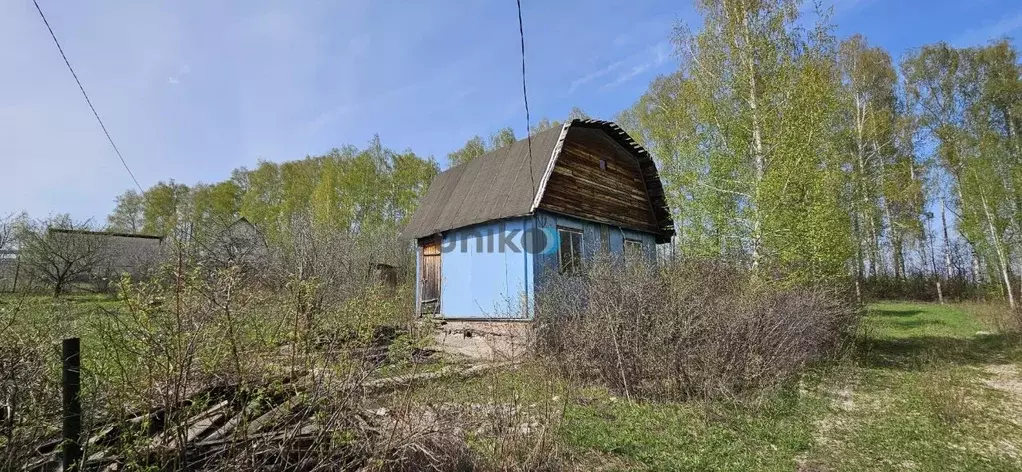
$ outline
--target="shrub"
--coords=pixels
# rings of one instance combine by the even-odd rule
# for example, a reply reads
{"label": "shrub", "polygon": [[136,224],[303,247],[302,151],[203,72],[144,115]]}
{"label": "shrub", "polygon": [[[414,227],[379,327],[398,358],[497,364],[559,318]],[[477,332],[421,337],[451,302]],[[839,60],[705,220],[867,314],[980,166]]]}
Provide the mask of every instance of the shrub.
{"label": "shrub", "polygon": [[825,287],[785,288],[753,280],[746,272],[724,264],[702,261],[675,262],[657,266],[598,260],[577,277],[558,277],[541,289],[538,302],[537,354],[553,361],[566,374],[584,381],[600,383],[630,398],[674,400],[692,398],[731,397],[747,391],[775,386],[799,374],[805,367],[837,355],[854,334],[860,312],[844,291]]}
{"label": "shrub", "polygon": [[59,389],[60,383],[59,352],[53,349],[59,341],[55,326],[60,316],[53,306],[44,306],[26,297],[11,297],[0,299],[0,366],[0,464],[19,464],[29,457],[34,447],[52,432],[47,423],[60,423],[60,402]]}
{"label": "shrub", "polygon": [[885,275],[877,275],[863,279],[861,283],[862,296],[869,300],[912,300],[930,302],[938,302],[937,282],[941,283],[941,294],[945,300],[957,301],[995,299],[1002,298],[998,293],[998,284],[977,284],[962,277],[946,278],[942,277],[938,279],[931,274],[912,273],[904,277],[896,277]]}

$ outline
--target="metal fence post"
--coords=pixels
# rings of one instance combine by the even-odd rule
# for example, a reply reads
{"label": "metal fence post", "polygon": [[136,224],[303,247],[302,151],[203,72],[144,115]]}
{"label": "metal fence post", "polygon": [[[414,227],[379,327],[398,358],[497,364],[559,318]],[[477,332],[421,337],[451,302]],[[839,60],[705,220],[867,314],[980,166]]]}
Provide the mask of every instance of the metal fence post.
{"label": "metal fence post", "polygon": [[78,470],[78,464],[82,455],[80,439],[81,435],[80,369],[80,338],[69,338],[62,341],[62,400],[63,420],[62,427],[63,437],[62,448],[63,470],[67,471]]}

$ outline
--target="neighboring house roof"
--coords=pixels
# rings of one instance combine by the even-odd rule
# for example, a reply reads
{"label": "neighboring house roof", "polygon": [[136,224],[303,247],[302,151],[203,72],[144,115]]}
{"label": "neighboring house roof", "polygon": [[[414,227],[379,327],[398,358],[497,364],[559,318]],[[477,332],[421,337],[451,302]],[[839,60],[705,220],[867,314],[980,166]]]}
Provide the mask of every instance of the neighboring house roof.
{"label": "neighboring house roof", "polygon": [[649,153],[613,122],[597,120],[576,120],[565,123],[562,127],[544,131],[531,137],[531,160],[529,139],[523,139],[440,173],[434,180],[401,235],[404,239],[418,239],[453,229],[490,221],[532,214],[539,205],[568,131],[572,128],[585,128],[602,130],[637,159],[658,226],[661,230],[657,242],[667,242],[674,233],[673,224],[656,167]]}
{"label": "neighboring house roof", "polygon": [[156,261],[159,257],[164,237],[162,236],[104,231],[93,231],[56,228],[48,228],[50,234],[63,234],[76,238],[87,238],[94,241],[96,251],[102,262],[96,269],[117,272],[130,271]]}
{"label": "neighboring house roof", "polygon": [[[218,239],[221,244],[228,244],[232,246],[241,245],[246,246],[242,248],[236,247],[232,249],[239,249],[246,253],[257,251],[265,252],[267,245],[263,233],[252,223],[244,217],[240,217],[235,221],[222,230],[218,236]],[[257,254],[261,256],[266,254]]]}
{"label": "neighboring house roof", "polygon": [[238,225],[246,225],[251,227],[255,230],[255,225],[250,222],[247,218],[243,217],[239,217],[239,218],[229,225],[228,226],[228,227],[232,227]]}
{"label": "neighboring house roof", "polygon": [[49,228],[49,232],[72,234],[92,235],[118,237],[129,238],[137,238],[163,240],[164,236],[141,234],[127,233],[104,231],[98,231],[78,230],[58,228]]}

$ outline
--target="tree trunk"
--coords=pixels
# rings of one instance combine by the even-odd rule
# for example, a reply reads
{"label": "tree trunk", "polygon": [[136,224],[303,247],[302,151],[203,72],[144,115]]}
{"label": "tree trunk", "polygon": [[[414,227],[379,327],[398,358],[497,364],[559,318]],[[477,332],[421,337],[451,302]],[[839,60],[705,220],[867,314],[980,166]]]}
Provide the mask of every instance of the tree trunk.
{"label": "tree trunk", "polygon": [[981,277],[982,272],[981,271],[980,262],[977,254],[973,248],[971,255],[971,268],[973,284],[974,283],[978,284],[982,282]]}
{"label": "tree trunk", "polygon": [[[892,259],[891,264],[895,273],[895,277],[898,278],[900,274],[897,266],[898,264],[898,252],[900,249],[900,234],[897,226],[893,218],[890,209],[890,205],[885,197],[882,201],[883,211],[888,223],[889,230],[891,234],[892,250]],[[888,273],[885,266],[884,275]],[[883,169],[880,173],[884,173]]]}
{"label": "tree trunk", "polygon": [[748,104],[750,109],[754,165],[755,171],[755,185],[753,195],[752,255],[752,268],[754,272],[758,269],[761,262],[762,227],[761,196],[761,189],[765,173],[765,159],[763,149],[761,123],[758,106],[758,99],[756,74],[749,28],[748,12],[742,9],[743,47],[740,51],[747,70],[749,90],[748,95]]}
{"label": "tree trunk", "polygon": [[870,220],[871,233],[870,264],[870,275],[875,278],[878,272],[878,267],[883,263],[880,251],[880,249],[878,225],[875,217],[871,215]]}
{"label": "tree trunk", "polygon": [[904,277],[904,256],[903,241],[900,235],[897,233],[892,242],[893,258],[892,262],[895,279],[901,281]]}
{"label": "tree trunk", "polygon": [[990,209],[985,196],[981,194],[981,198],[989,232],[990,232],[991,242],[994,246],[995,252],[997,256],[1004,285],[1004,289],[1008,299],[1009,305],[1013,310],[1016,306],[1007,264],[1005,253],[995,229]]}
{"label": "tree trunk", "polygon": [[943,235],[944,257],[948,279],[954,278],[954,275],[951,258],[951,249],[946,220],[946,203],[942,195],[941,200],[941,218]]}
{"label": "tree trunk", "polygon": [[[872,212],[869,212],[870,204],[869,193],[867,189],[865,145],[864,132],[867,109],[866,101],[860,94],[856,92],[855,101],[856,154],[858,174],[856,180],[856,186],[859,193],[859,198],[853,198],[853,204],[854,222],[858,262],[857,275],[860,280],[863,276],[865,263],[864,258],[863,244],[869,244],[876,241],[876,233],[872,218]],[[863,233],[863,220],[868,224],[871,238],[867,239]],[[870,262],[875,265],[875,258]],[[876,147],[874,143],[874,150],[876,153]]]}
{"label": "tree trunk", "polygon": [[939,303],[942,305],[944,304],[944,299],[942,291],[942,286],[941,275],[936,266],[935,247],[933,242],[934,236],[933,232],[928,228],[924,228],[929,249],[931,266],[931,273],[935,280],[936,289]]}

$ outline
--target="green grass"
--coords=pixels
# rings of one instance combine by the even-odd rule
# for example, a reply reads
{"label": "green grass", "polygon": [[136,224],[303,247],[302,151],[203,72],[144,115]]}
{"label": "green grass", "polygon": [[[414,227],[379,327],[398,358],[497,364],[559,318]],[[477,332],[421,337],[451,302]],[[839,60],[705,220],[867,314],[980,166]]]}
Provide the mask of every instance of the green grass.
{"label": "green grass", "polygon": [[1015,418],[1022,392],[1013,393],[992,388],[983,381],[992,377],[991,366],[1018,366],[1020,359],[1018,344],[1010,335],[994,332],[971,315],[956,308],[929,304],[883,303],[871,306],[857,356],[847,378],[835,379],[835,383],[853,391],[848,407],[834,409],[817,422],[822,425],[811,462],[824,470],[1022,470],[1018,446],[1022,446],[1022,429]]}
{"label": "green grass", "polygon": [[792,470],[793,458],[809,450],[813,443],[811,418],[823,405],[817,400],[799,398],[797,392],[785,392],[753,407],[721,403],[699,404],[647,404],[623,402],[601,402],[570,409],[562,432],[571,445],[579,449],[592,449],[602,453],[623,456],[631,467],[652,470]]}
{"label": "green grass", "polygon": [[901,339],[935,337],[941,337],[963,339],[973,337],[975,333],[987,329],[971,315],[951,307],[931,304],[917,304],[897,302],[885,302],[871,305],[865,325],[867,337],[878,339]]}
{"label": "green grass", "polygon": [[56,299],[45,295],[17,295],[5,294],[0,297],[0,328],[6,327],[9,334],[29,336],[44,341],[59,343],[61,338],[78,337],[83,338],[83,344],[87,345],[94,340],[96,321],[102,317],[104,312],[118,309],[118,301],[106,295],[82,295],[68,296]]}
{"label": "green grass", "polygon": [[723,403],[642,404],[604,398],[568,408],[562,432],[564,439],[584,457],[588,452],[621,459],[622,469],[663,470],[832,470],[839,471],[908,470],[1021,470],[1022,433],[1019,397],[988,387],[986,366],[1007,363],[1015,366],[1022,357],[1013,338],[1001,333],[976,333],[993,329],[969,314],[954,308],[928,304],[882,303],[870,306],[859,347],[851,359],[817,385],[780,392],[752,406]]}
{"label": "green grass", "polygon": [[[1022,355],[1017,336],[997,331],[996,324],[960,307],[913,303],[888,302],[870,305],[854,354],[838,368],[754,401],[661,403],[628,402],[601,389],[573,387],[532,367],[487,373],[481,376],[393,392],[391,402],[409,398],[433,402],[512,403],[535,412],[553,404],[560,420],[556,437],[574,462],[603,470],[772,470],[776,471],[971,470],[1022,470]],[[90,332],[105,309],[116,309],[117,302],[103,297],[68,297],[57,302],[46,296],[23,299],[16,328],[47,334],[39,338],[54,343],[64,334],[81,335],[88,350],[96,333]],[[0,308],[9,309],[16,301],[8,297],[0,298]],[[407,368],[395,365],[387,374],[406,373]]]}

